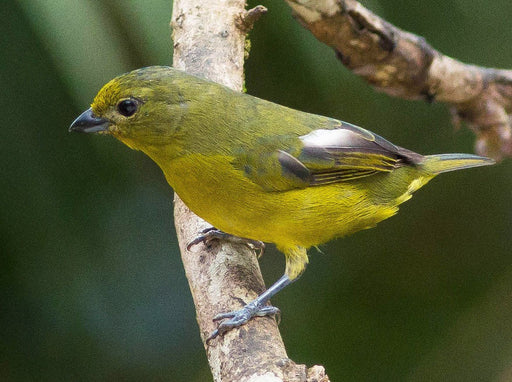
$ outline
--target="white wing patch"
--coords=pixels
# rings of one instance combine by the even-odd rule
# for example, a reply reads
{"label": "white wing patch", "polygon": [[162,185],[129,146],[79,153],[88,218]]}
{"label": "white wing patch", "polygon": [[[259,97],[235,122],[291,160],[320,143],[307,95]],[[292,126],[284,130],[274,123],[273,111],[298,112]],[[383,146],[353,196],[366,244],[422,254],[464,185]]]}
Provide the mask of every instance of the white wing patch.
{"label": "white wing patch", "polygon": [[317,129],[306,135],[300,137],[306,147],[320,147],[329,148],[356,147],[369,141],[369,140],[359,134],[347,129],[337,129],[333,130],[321,129]]}

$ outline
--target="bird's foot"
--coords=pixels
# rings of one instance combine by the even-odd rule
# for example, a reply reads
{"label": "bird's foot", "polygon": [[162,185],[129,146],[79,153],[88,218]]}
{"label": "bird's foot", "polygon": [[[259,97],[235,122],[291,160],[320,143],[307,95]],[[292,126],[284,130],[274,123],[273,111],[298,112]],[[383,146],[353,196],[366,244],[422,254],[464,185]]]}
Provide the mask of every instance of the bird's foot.
{"label": "bird's foot", "polygon": [[213,321],[222,321],[218,326],[216,330],[213,331],[206,341],[207,345],[212,340],[219,336],[223,335],[227,332],[233,329],[241,326],[245,324],[254,317],[277,316],[278,324],[280,320],[280,310],[276,307],[268,305],[262,306],[258,305],[255,300],[245,306],[241,309],[235,311],[217,314],[213,319]]}
{"label": "bird's foot", "polygon": [[206,246],[209,247],[212,241],[217,240],[224,240],[228,241],[232,243],[241,244],[245,244],[251,249],[257,251],[258,258],[262,256],[265,248],[265,244],[261,241],[238,237],[233,235],[228,234],[224,232],[213,227],[208,228],[203,230],[200,235],[190,242],[189,242],[187,246],[187,250],[189,250],[195,245],[202,243]]}

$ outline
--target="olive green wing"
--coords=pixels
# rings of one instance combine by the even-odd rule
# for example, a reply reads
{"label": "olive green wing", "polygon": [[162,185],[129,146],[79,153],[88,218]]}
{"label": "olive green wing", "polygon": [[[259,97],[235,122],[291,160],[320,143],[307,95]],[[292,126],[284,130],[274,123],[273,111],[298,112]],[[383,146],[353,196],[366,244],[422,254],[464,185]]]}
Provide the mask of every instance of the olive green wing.
{"label": "olive green wing", "polygon": [[318,129],[301,136],[276,137],[260,140],[257,149],[244,154],[240,159],[238,166],[243,168],[247,177],[269,191],[282,191],[291,189],[325,185],[334,183],[347,182],[381,173],[388,173],[404,165],[414,165],[421,162],[423,156],[394,145],[383,138],[362,128],[343,122],[337,121],[336,128]]}

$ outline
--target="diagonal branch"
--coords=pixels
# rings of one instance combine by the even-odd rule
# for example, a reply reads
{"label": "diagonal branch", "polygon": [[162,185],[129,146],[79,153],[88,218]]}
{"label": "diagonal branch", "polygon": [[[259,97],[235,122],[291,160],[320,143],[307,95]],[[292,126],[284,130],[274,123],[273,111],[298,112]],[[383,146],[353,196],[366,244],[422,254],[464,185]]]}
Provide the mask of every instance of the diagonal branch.
{"label": "diagonal branch", "polygon": [[302,25],[313,33],[318,40],[333,48],[344,65],[358,75],[362,77],[377,89],[390,95],[407,99],[421,99],[431,102],[436,101],[445,103],[449,106],[455,125],[465,122],[477,135],[476,150],[479,154],[487,155],[499,160],[512,155],[512,71],[488,68],[465,64],[441,53],[428,44],[424,38],[402,30],[380,18],[354,0],[286,0],[293,10],[293,14]]}

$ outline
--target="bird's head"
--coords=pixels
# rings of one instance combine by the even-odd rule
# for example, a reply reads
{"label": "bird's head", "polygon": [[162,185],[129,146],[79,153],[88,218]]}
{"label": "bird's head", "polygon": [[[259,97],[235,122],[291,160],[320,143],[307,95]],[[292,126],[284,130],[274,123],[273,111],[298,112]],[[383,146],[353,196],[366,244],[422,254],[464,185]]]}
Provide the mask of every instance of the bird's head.
{"label": "bird's head", "polygon": [[179,141],[180,122],[187,113],[189,97],[185,96],[188,78],[195,78],[168,67],[154,66],[140,69],[118,76],[103,86],[96,96],[90,108],[81,114],[71,125],[69,130],[78,132],[108,134],[113,136],[132,148],[144,151],[150,151],[152,147],[160,146]]}

